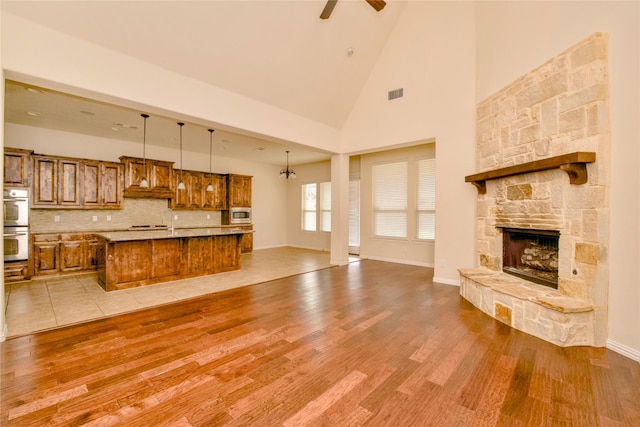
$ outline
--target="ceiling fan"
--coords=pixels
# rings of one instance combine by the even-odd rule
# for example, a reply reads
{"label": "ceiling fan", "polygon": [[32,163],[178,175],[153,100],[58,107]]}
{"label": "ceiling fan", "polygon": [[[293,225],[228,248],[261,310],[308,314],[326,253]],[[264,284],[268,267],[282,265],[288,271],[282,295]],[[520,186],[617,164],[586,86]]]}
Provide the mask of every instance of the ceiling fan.
{"label": "ceiling fan", "polygon": [[[320,19],[328,19],[330,16],[338,0],[328,0],[320,16]],[[386,2],[382,0],[365,0],[368,4],[372,6],[376,11],[380,11],[386,6]]]}

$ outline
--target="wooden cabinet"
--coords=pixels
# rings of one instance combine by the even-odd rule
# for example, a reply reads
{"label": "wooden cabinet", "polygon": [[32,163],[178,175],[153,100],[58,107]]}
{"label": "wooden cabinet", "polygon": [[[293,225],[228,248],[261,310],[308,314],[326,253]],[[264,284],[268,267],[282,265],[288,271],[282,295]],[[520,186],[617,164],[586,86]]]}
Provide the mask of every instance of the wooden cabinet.
{"label": "wooden cabinet", "polygon": [[81,170],[81,186],[82,206],[98,209],[103,208],[119,208],[122,206],[123,188],[123,166],[117,163],[94,161],[83,161],[80,166]]}
{"label": "wooden cabinet", "polygon": [[5,187],[28,187],[30,184],[30,180],[32,172],[31,161],[31,156],[33,151],[5,147],[4,152],[4,169],[3,173],[4,177],[4,183]]}
{"label": "wooden cabinet", "polygon": [[228,207],[251,207],[252,195],[251,183],[252,177],[250,176],[229,174],[227,187],[228,197]]}
{"label": "wooden cabinet", "polygon": [[[123,156],[120,159],[124,166],[124,197],[153,198],[170,198],[174,197],[174,186],[173,182],[174,174],[172,162]],[[149,185],[147,188],[140,187],[140,183],[143,177],[147,178]]]}
{"label": "wooden cabinet", "polygon": [[[247,233],[243,234],[240,245],[241,247],[241,252],[244,253],[253,252],[253,233]],[[244,230],[253,230],[253,225],[242,225],[240,226],[233,227]]]}
{"label": "wooden cabinet", "polygon": [[[211,181],[209,173],[196,171],[182,170],[182,175],[180,170],[175,170],[174,173],[175,194],[172,203],[172,208],[179,209],[224,210],[227,205],[226,176],[218,174],[211,174]],[[178,189],[178,184],[182,178],[186,188],[183,190]],[[206,191],[210,181],[214,191]]]}
{"label": "wooden cabinet", "polygon": [[27,261],[5,261],[4,266],[4,277],[5,283],[8,282],[24,280],[30,278],[28,263]]}
{"label": "wooden cabinet", "polygon": [[[205,173],[203,185],[205,189],[204,194],[204,200],[203,209],[220,210],[227,209],[227,192],[226,175],[212,174]],[[214,191],[205,191],[210,182]]]}
{"label": "wooden cabinet", "polygon": [[34,269],[34,276],[49,275],[82,271],[89,271],[97,269],[97,239],[93,234],[85,233],[65,233],[59,234],[32,234],[32,253]]}
{"label": "wooden cabinet", "polygon": [[34,155],[34,176],[32,205],[36,208],[66,208],[103,209],[117,209],[122,207],[122,188],[123,182],[122,165],[116,163],[86,160],[49,156]]}

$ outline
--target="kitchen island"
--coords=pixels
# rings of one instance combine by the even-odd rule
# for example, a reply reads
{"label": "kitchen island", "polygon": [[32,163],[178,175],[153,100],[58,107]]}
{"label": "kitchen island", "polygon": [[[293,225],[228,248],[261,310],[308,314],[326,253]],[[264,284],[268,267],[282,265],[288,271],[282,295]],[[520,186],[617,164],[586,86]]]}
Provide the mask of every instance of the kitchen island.
{"label": "kitchen island", "polygon": [[101,287],[108,291],[118,290],[140,286],[240,269],[241,251],[240,243],[244,234],[253,232],[246,229],[221,228],[203,228],[143,231],[125,231],[97,233],[98,244],[97,248],[98,280]]}

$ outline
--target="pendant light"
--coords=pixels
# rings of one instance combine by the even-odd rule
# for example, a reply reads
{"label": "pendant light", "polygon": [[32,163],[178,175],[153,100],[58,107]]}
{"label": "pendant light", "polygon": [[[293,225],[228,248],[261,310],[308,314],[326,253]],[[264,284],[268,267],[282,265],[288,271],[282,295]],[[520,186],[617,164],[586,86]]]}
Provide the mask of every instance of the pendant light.
{"label": "pendant light", "polygon": [[280,172],[280,177],[283,178],[287,179],[291,178],[294,179],[296,178],[296,174],[294,170],[290,168],[289,167],[289,150],[286,150],[287,159],[286,164],[286,169],[282,169]]}
{"label": "pendant light", "polygon": [[207,193],[208,192],[213,192],[214,190],[212,183],[212,168],[211,164],[212,150],[212,137],[214,130],[212,129],[208,129],[208,130],[210,134],[210,154],[209,158],[210,162],[209,167],[209,183],[206,188]]}
{"label": "pendant light", "polygon": [[182,174],[183,165],[182,160],[182,129],[184,125],[184,123],[180,122],[176,123],[179,125],[180,129],[180,180],[177,187],[178,190],[183,190],[187,189],[183,181]]}
{"label": "pendant light", "polygon": [[149,116],[148,114],[141,114],[141,117],[143,117],[144,124],[143,127],[143,171],[144,175],[139,183],[139,187],[144,188],[149,188],[149,183],[147,178],[146,161],[146,121]]}

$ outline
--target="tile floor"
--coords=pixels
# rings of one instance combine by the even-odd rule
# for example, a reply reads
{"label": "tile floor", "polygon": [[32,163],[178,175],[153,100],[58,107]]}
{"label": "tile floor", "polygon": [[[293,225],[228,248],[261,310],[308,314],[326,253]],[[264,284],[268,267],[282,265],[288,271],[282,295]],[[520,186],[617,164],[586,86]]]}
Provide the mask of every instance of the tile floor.
{"label": "tile floor", "polygon": [[266,281],[329,267],[330,254],[327,252],[287,247],[257,250],[242,257],[240,270],[117,291],[106,292],[97,284],[97,273],[87,273],[55,278],[43,278],[27,281],[5,284],[6,318],[9,337],[27,334],[33,332],[132,311],[148,307],[177,301],[219,291]]}

